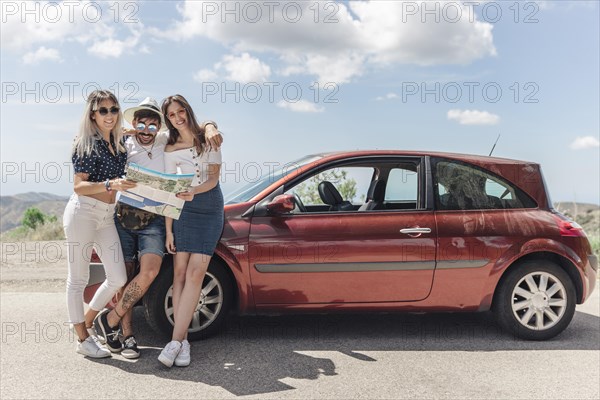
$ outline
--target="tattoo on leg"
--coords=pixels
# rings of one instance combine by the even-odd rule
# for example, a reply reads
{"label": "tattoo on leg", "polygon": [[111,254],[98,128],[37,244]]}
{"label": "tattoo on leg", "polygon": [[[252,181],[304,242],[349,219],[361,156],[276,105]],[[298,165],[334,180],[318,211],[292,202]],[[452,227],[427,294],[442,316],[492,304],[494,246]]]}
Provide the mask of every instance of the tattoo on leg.
{"label": "tattoo on leg", "polygon": [[126,311],[130,309],[140,300],[144,293],[141,287],[133,280],[127,287],[123,296],[122,302],[121,304],[122,310]]}
{"label": "tattoo on leg", "polygon": [[122,321],[121,324],[121,325],[124,330],[131,331],[132,329],[132,325],[129,321],[126,323]]}

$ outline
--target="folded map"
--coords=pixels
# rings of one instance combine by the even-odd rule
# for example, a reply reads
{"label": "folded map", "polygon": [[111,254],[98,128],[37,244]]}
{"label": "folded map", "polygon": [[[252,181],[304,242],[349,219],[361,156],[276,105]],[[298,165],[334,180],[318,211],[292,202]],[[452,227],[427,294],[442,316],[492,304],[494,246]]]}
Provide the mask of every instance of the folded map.
{"label": "folded map", "polygon": [[172,174],[168,174],[142,167],[134,163],[130,163],[126,172],[126,179],[137,182],[136,187],[120,193],[118,201],[153,213],[169,217],[178,220],[185,201],[176,197],[176,193],[184,192],[188,190],[195,175],[191,174],[182,175]]}

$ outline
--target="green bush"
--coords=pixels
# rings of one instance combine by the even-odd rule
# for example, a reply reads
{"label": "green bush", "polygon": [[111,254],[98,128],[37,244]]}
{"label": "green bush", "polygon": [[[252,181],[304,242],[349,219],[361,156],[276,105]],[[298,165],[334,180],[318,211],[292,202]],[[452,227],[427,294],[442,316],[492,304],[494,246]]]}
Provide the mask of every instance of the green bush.
{"label": "green bush", "polygon": [[31,207],[25,211],[22,221],[21,220],[22,225],[28,228],[35,230],[38,225],[43,225],[46,220],[49,217],[37,208]]}
{"label": "green bush", "polygon": [[0,237],[2,241],[39,241],[64,240],[65,237],[61,219],[60,222],[55,215],[49,215],[45,214],[35,207],[30,207],[25,212],[22,221],[22,225],[3,233]]}

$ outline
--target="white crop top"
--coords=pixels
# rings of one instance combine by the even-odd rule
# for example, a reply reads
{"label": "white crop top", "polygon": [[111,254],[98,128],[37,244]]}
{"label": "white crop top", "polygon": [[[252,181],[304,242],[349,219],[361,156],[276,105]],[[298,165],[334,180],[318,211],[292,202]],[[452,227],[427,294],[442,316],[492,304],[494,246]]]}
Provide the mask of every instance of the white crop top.
{"label": "white crop top", "polygon": [[192,182],[192,186],[197,186],[208,180],[208,164],[222,164],[222,157],[220,149],[216,150],[205,150],[202,155],[198,155],[195,147],[192,147],[164,153],[165,173],[178,174],[196,174]]}

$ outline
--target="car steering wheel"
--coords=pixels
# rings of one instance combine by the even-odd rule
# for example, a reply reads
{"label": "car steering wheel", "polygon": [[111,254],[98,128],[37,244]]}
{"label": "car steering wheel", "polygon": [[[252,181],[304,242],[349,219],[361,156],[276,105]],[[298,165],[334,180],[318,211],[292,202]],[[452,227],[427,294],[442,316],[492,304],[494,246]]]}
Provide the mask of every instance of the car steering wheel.
{"label": "car steering wheel", "polygon": [[307,210],[302,201],[300,197],[297,193],[294,193],[294,199],[297,206],[300,212],[307,212]]}

